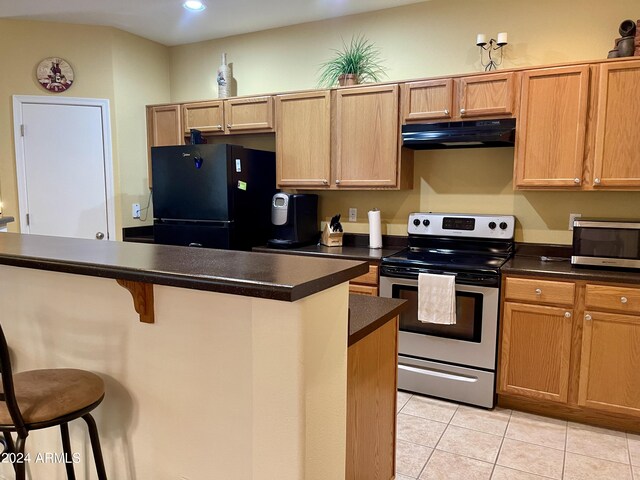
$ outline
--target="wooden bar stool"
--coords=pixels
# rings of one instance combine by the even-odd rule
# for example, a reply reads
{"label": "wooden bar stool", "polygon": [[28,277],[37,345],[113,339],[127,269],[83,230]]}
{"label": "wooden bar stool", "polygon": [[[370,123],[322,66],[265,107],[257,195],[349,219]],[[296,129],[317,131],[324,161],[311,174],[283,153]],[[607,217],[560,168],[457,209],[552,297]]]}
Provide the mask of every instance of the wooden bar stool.
{"label": "wooden bar stool", "polygon": [[[75,480],[75,475],[68,426],[69,421],[82,417],[87,424],[99,480],[107,480],[96,423],[89,412],[99,405],[104,397],[105,390],[103,381],[99,376],[87,371],[72,369],[52,369],[28,371],[12,374],[9,352],[4,334],[0,326],[0,374],[2,382],[0,393],[0,430],[4,436],[4,440],[0,440],[4,447],[3,453],[16,460],[13,464],[17,480],[26,480],[25,447],[26,440],[30,431],[60,425],[66,471],[68,480]],[[12,433],[16,434],[17,438],[14,444]]]}

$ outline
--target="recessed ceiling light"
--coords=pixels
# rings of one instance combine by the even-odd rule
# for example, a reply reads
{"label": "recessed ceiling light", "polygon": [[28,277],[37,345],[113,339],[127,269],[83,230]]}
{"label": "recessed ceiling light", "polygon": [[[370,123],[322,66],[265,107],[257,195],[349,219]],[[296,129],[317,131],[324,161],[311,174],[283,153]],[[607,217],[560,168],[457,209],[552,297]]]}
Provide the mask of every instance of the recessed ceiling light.
{"label": "recessed ceiling light", "polygon": [[183,3],[183,7],[188,10],[193,11],[201,11],[205,9],[206,5],[202,2],[198,0],[188,0]]}

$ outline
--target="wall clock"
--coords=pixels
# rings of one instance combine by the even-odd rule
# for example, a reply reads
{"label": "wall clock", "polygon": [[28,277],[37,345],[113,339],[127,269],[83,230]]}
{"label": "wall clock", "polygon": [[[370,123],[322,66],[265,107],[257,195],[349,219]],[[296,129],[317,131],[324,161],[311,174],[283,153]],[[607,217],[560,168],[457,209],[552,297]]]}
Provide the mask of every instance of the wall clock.
{"label": "wall clock", "polygon": [[36,69],[36,77],[41,86],[51,93],[59,93],[65,91],[70,88],[74,80],[74,73],[72,68],[67,61],[58,57],[49,57],[42,60],[38,65]]}

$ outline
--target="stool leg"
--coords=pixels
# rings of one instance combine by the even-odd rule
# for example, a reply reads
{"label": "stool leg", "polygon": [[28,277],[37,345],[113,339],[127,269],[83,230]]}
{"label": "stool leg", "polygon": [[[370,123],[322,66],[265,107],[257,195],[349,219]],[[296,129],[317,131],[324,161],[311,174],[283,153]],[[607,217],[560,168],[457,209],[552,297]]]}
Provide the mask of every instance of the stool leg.
{"label": "stool leg", "polygon": [[4,442],[3,442],[6,448],[6,452],[9,453],[15,453],[15,448],[12,436],[11,437],[11,432],[5,431],[4,433],[3,431]]}
{"label": "stool leg", "polygon": [[99,480],[107,480],[107,477],[100,445],[98,431],[96,423],[91,414],[87,413],[82,417],[86,422],[88,427],[91,443],[94,458],[96,466],[97,475]]}
{"label": "stool leg", "polygon": [[65,457],[65,466],[68,480],[76,480],[73,464],[72,455],[69,432],[68,423],[60,423],[60,428],[62,440],[63,450]]}
{"label": "stool leg", "polygon": [[24,454],[25,450],[26,438],[19,435],[16,442],[16,456],[20,461],[16,461],[14,464],[14,468],[16,475],[16,480],[26,480],[26,463],[24,460]]}

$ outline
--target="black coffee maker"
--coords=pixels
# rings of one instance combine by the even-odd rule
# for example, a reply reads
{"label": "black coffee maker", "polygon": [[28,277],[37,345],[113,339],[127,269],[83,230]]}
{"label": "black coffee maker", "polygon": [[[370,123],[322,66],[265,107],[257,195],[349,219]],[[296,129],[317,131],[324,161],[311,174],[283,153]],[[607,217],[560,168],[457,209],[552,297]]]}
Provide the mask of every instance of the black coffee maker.
{"label": "black coffee maker", "polygon": [[310,244],[317,242],[319,233],[318,220],[318,196],[314,194],[298,194],[276,193],[272,199],[271,217],[273,238],[268,241],[268,246],[279,248],[292,248]]}

